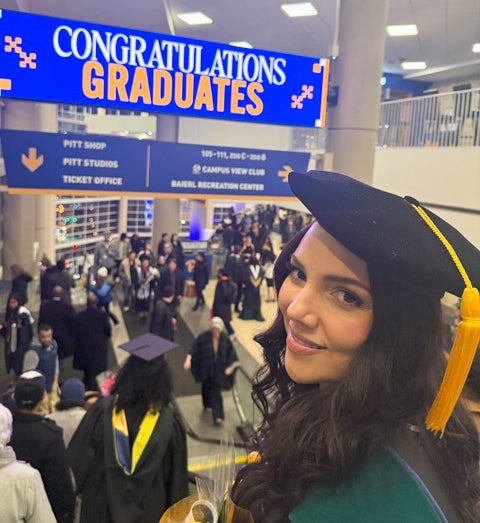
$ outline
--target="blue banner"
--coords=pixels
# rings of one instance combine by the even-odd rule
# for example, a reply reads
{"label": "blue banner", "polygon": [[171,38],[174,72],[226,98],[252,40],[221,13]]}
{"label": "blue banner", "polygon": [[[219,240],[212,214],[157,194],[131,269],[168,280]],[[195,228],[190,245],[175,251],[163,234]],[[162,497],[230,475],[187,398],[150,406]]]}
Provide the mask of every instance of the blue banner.
{"label": "blue banner", "polygon": [[324,127],[325,119],[329,63],[328,59],[305,57],[267,51],[240,48],[222,44],[128,29],[35,15],[0,9],[0,93],[1,97],[175,114],[183,116],[204,117],[296,126]]}
{"label": "blue banner", "polygon": [[9,192],[24,192],[85,195],[112,193],[161,197],[175,195],[188,198],[211,197],[253,199],[275,198],[282,199],[293,197],[287,182],[289,173],[293,170],[306,172],[311,154],[291,152],[184,144],[97,135],[62,134],[7,130],[1,130],[0,136],[6,171]]}

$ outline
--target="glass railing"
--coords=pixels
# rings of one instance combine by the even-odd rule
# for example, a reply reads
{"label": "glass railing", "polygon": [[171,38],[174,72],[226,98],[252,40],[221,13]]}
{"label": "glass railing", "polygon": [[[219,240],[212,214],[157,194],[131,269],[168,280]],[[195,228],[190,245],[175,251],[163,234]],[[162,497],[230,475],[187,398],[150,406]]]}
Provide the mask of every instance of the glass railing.
{"label": "glass railing", "polygon": [[377,147],[459,147],[480,146],[480,88],[430,95],[412,98],[382,102],[381,107]]}

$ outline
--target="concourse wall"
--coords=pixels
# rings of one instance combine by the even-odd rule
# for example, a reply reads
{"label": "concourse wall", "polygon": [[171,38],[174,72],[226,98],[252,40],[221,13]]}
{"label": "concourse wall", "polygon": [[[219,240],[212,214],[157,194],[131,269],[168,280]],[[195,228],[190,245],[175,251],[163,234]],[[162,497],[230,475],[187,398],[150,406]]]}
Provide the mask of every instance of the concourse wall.
{"label": "concourse wall", "polygon": [[[434,147],[414,148],[394,148],[376,149],[373,186],[402,196],[409,195],[415,197],[421,204],[430,204],[431,210],[457,228],[473,243],[480,249],[480,147]],[[443,206],[456,209],[444,209]]]}

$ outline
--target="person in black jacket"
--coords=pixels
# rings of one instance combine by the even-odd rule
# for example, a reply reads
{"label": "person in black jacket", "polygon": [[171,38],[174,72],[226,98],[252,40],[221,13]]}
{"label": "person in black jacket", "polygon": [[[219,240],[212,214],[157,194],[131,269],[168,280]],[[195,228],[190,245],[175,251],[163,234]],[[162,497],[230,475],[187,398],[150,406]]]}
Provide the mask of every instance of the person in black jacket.
{"label": "person in black jacket", "polygon": [[67,463],[65,446],[63,440],[63,431],[51,420],[39,415],[39,407],[45,395],[45,376],[36,370],[30,370],[20,375],[16,382],[14,395],[15,409],[13,416],[13,435],[10,443],[15,452],[18,459],[29,463],[40,472],[48,498],[58,522],[72,522],[74,503],[74,493],[69,469]]}
{"label": "person in black jacket", "polygon": [[84,382],[87,390],[97,390],[96,376],[102,372],[106,371],[108,367],[108,343],[111,336],[111,328],[107,313],[97,307],[98,299],[94,293],[89,293],[87,299],[87,308],[77,313],[73,321],[74,343],[74,355],[73,368],[83,370],[84,374]]}
{"label": "person in black jacket", "polygon": [[8,300],[8,305],[4,323],[0,325],[0,334],[5,340],[5,362],[8,373],[12,368],[17,376],[21,374],[23,369],[23,359],[26,352],[29,348],[31,344],[33,336],[33,326],[34,320],[29,310],[24,306],[19,304],[19,299],[16,294],[11,294]]}
{"label": "person in black jacket", "polygon": [[62,381],[62,377],[65,359],[73,355],[74,348],[73,335],[73,319],[75,315],[75,311],[72,305],[64,299],[64,289],[59,285],[54,285],[52,293],[52,297],[41,304],[39,312],[39,325],[47,324],[51,326],[53,330],[53,337],[56,341],[58,345],[58,355],[60,363],[60,382]]}
{"label": "person in black jacket", "polygon": [[196,382],[202,383],[202,400],[204,409],[212,411],[213,420],[215,425],[222,425],[224,421],[224,413],[221,389],[227,385],[229,376],[233,373],[233,364],[237,359],[237,355],[230,339],[226,333],[222,331],[224,325],[221,317],[213,317],[211,321],[211,328],[197,336],[184,362],[184,370],[191,370]]}
{"label": "person in black jacket", "polygon": [[231,306],[235,302],[237,293],[237,286],[235,282],[231,280],[225,270],[225,269],[220,268],[217,273],[217,282],[215,290],[213,305],[213,316],[218,316],[223,320],[226,329],[231,339],[235,339],[235,332],[231,324],[232,317]]}
{"label": "person in black jacket", "polygon": [[[11,288],[8,298],[15,295],[20,306],[25,305],[28,301],[28,285],[32,280],[32,276],[24,270],[21,266],[17,264],[13,264],[11,267],[11,273],[12,277]],[[7,300],[7,313],[8,311],[8,299]]]}
{"label": "person in black jacket", "polygon": [[174,289],[174,299],[171,306],[175,318],[176,314],[176,311],[182,300],[184,293],[185,275],[177,266],[177,262],[175,258],[170,258],[167,263],[167,267],[162,271],[161,271],[157,289],[160,296],[165,296],[165,291],[166,287]]}
{"label": "person in black jacket", "polygon": [[200,306],[205,304],[205,297],[204,299],[203,291],[208,283],[209,279],[209,274],[208,267],[205,256],[204,252],[198,252],[196,256],[195,266],[193,272],[193,280],[195,283],[196,298],[196,302],[193,308],[194,311],[198,309]]}
{"label": "person in black jacket", "polygon": [[173,341],[176,321],[173,317],[172,311],[165,299],[171,302],[174,298],[172,289],[167,287],[164,291],[165,295],[156,301],[153,308],[150,321],[149,332],[155,334],[160,337]]}

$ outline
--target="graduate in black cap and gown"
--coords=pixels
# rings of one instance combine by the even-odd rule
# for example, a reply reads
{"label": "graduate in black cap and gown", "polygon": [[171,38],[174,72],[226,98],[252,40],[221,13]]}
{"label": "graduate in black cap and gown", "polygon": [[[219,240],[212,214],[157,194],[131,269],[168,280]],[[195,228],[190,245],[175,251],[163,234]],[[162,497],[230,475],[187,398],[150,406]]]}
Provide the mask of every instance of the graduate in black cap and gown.
{"label": "graduate in black cap and gown", "polygon": [[[259,435],[258,457],[240,470],[230,495],[236,504],[249,510],[255,523],[367,522],[388,523],[480,522],[479,438],[461,395],[480,337],[480,252],[454,228],[413,199],[383,192],[338,173],[318,172],[289,173],[290,188],[317,220],[297,234],[282,250],[274,268],[279,311],[272,327],[255,338],[263,347],[266,363],[254,385],[254,395],[265,414]],[[441,299],[445,291],[461,297],[461,322],[447,361],[440,342],[443,333]]]}
{"label": "graduate in black cap and gown", "polygon": [[188,495],[187,454],[185,433],[169,405],[172,394],[172,382],[170,370],[163,354],[175,348],[177,344],[149,333],[134,339],[120,347],[131,354],[118,373],[111,391],[111,396],[102,398],[89,408],[68,447],[69,462],[75,477],[77,492],[82,498],[80,522],[125,523],[157,523],[168,506]]}

